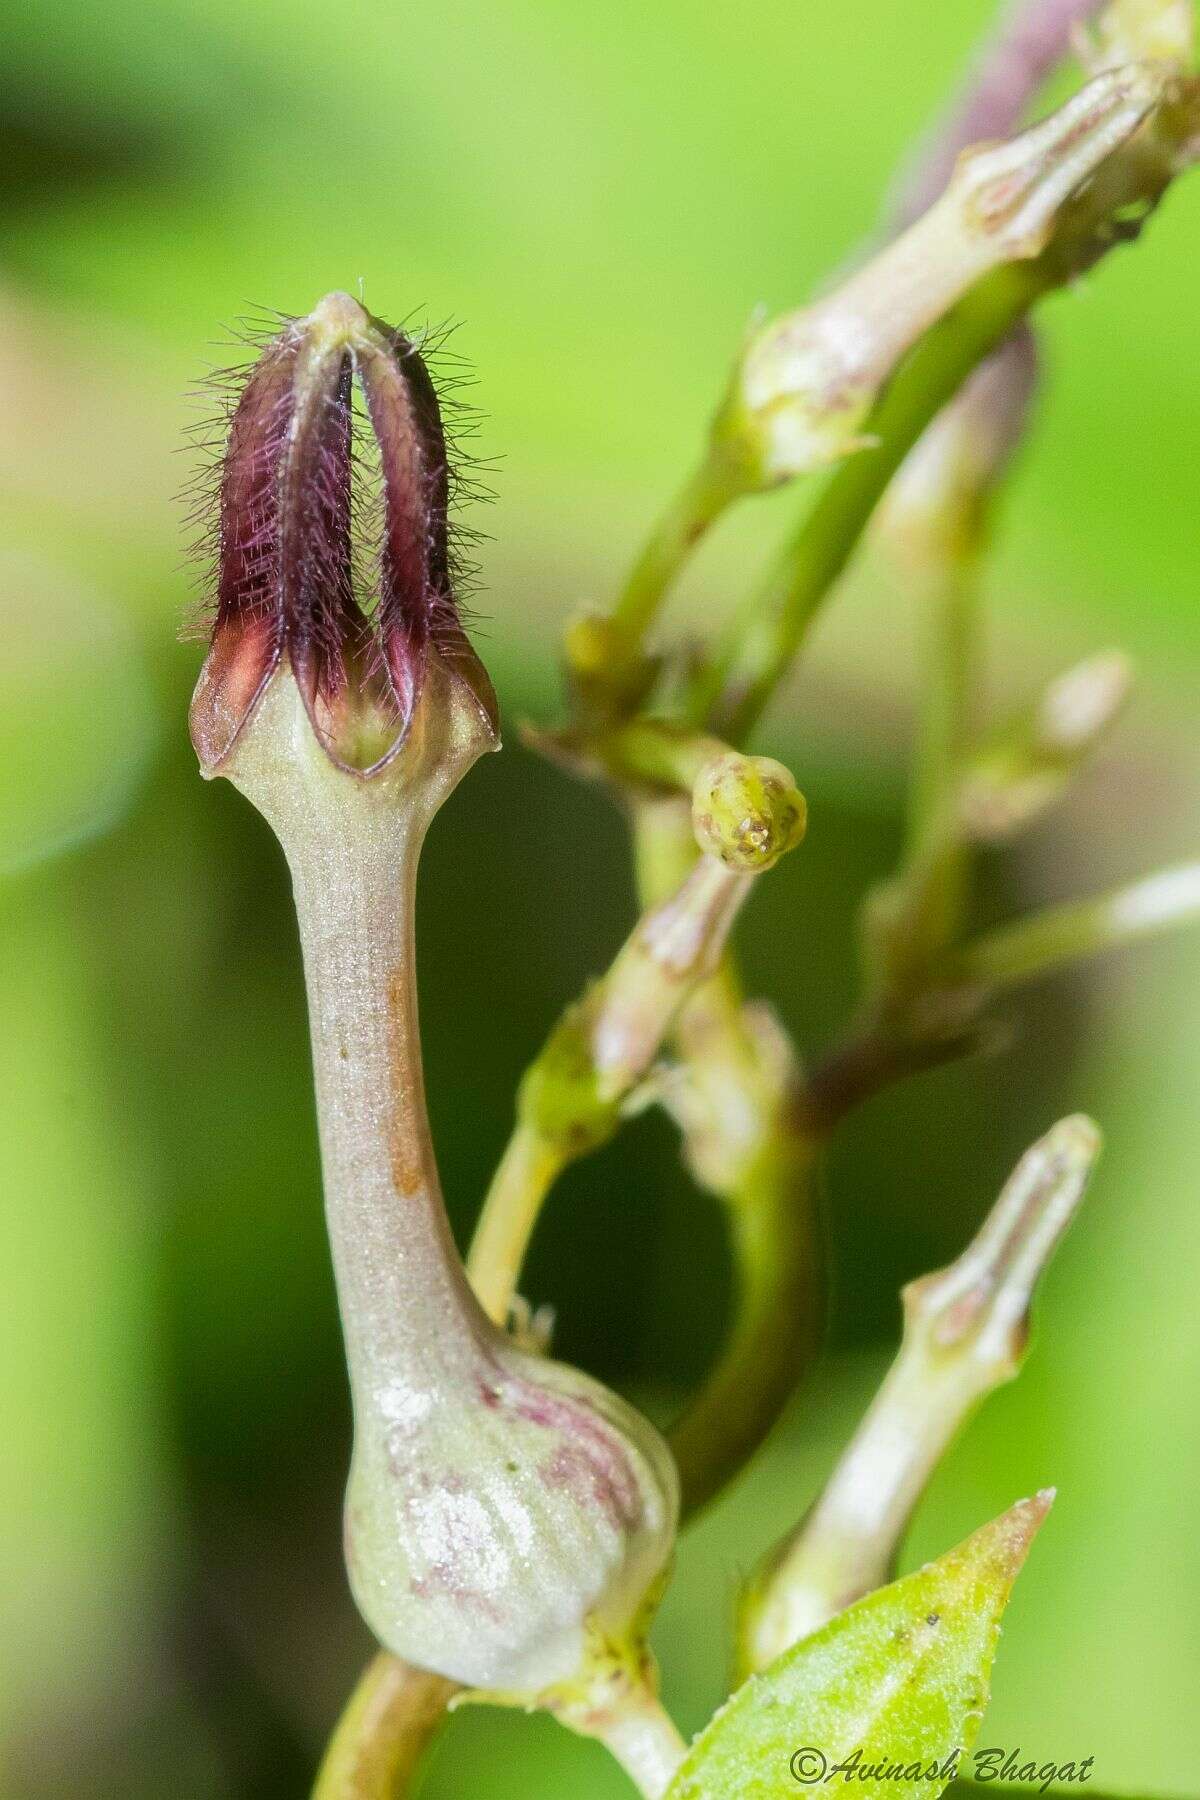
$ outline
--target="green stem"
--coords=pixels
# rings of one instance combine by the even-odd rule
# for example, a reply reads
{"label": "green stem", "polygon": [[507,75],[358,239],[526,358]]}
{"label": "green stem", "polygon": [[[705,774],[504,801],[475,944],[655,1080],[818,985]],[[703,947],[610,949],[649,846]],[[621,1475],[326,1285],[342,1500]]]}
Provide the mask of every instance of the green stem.
{"label": "green stem", "polygon": [[993,989],[1010,987],[1036,978],[1067,963],[1165,932],[1179,925],[1200,920],[1200,861],[1166,868],[1130,884],[1095,897],[1050,907],[994,930],[965,946],[954,962],[952,974],[963,983]]}
{"label": "green stem", "polygon": [[729,745],[716,737],[667,720],[652,718],[636,718],[605,734],[596,751],[608,773],[615,781],[648,786],[690,796],[695,780],[707,763],[731,750]]}
{"label": "green stem", "polygon": [[341,1716],[324,1756],[313,1791],[312,1800],[403,1800],[428,1747],[444,1719],[448,1702],[457,1690],[452,1682],[416,1669],[382,1651],[367,1666]]}
{"label": "green stem", "polygon": [[612,611],[612,620],[629,651],[637,650],[653,624],[670,585],[712,523],[738,494],[721,459],[709,452],[680,489],[657,522],[633,566]]}
{"label": "green stem", "polygon": [[516,1125],[494,1174],[468,1254],[467,1274],[483,1308],[497,1325],[506,1324],[518,1286],[522,1264],[545,1198],[570,1158],[562,1146],[549,1140],[521,1121]]}
{"label": "green stem", "polygon": [[923,671],[909,802],[906,859],[910,866],[923,866],[943,853],[947,832],[947,818],[955,809],[963,759],[971,731],[971,704],[977,660],[978,616],[976,568],[974,557],[947,563],[930,577],[923,610]]}
{"label": "green stem", "polygon": [[820,1252],[816,1196],[820,1147],[817,1142],[780,1127],[767,1142],[738,1192],[729,1196],[726,1205],[737,1288],[733,1325],[718,1363],[668,1437],[680,1471],[684,1519],[707,1504],[744,1468],[772,1429],[818,1350],[824,1320],[819,1280]]}
{"label": "green stem", "polygon": [[[706,1505],[740,1472],[768,1435],[817,1350],[824,1316],[816,1197],[821,1140],[798,1128],[786,1088],[764,1068],[763,1052],[748,1029],[734,957],[727,951],[718,972],[698,988],[680,1014],[675,1036],[680,1073],[699,1098],[697,1129],[706,1142],[689,1146],[702,1178],[721,1200],[728,1220],[735,1286],[733,1322],[719,1360],[668,1437],[680,1471],[684,1519]],[[695,853],[688,809],[678,801],[657,801],[634,809],[634,838],[640,897],[648,905],[677,881]]]}
{"label": "green stem", "polygon": [[869,979],[877,1003],[919,992],[929,979],[929,971],[959,935],[969,890],[971,870],[970,848],[961,825],[959,795],[969,730],[977,629],[975,558],[955,558],[931,573],[925,595],[923,665],[904,857],[895,875],[871,896],[866,914]]}

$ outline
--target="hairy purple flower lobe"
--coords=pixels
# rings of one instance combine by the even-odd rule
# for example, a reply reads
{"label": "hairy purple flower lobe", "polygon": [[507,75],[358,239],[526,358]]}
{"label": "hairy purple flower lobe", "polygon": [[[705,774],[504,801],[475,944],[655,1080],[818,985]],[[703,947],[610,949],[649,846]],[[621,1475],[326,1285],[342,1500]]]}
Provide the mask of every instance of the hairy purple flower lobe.
{"label": "hairy purple flower lobe", "polygon": [[461,627],[454,594],[448,515],[450,481],[441,411],[430,375],[414,344],[343,293],[332,293],[305,318],[291,322],[268,344],[254,365],[232,413],[220,484],[219,569],[211,648],[192,708],[192,738],[207,769],[220,764],[275,672],[286,663],[299,687],[315,734],[335,764],[367,776],[384,766],[405,739],[420,705],[431,657],[466,684],[493,732],[497,724],[494,692]]}

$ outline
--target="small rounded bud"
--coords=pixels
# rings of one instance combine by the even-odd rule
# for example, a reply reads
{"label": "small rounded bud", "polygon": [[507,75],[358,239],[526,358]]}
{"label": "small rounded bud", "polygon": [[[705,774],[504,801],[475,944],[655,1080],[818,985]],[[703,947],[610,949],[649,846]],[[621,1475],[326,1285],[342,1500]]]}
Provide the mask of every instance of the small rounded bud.
{"label": "small rounded bud", "polygon": [[1108,729],[1127,702],[1133,682],[1133,666],[1129,657],[1120,650],[1101,652],[1068,670],[1047,686],[1037,710],[1035,731],[1037,746],[1047,755],[1070,756],[1088,752]]}
{"label": "small rounded bud", "polygon": [[728,867],[750,874],[767,870],[804,838],[807,821],[807,804],[787,767],[769,758],[745,756],[731,750],[713,758],[703,768],[694,783],[692,801],[693,829],[701,849]]}
{"label": "small rounded bud", "polygon": [[1086,659],[1052,681],[1031,708],[1019,713],[980,747],[963,772],[959,798],[960,819],[971,836],[980,841],[1000,842],[1038,819],[1065,794],[1117,720],[1130,693],[1133,671],[1129,658],[1120,651],[1106,651]]}

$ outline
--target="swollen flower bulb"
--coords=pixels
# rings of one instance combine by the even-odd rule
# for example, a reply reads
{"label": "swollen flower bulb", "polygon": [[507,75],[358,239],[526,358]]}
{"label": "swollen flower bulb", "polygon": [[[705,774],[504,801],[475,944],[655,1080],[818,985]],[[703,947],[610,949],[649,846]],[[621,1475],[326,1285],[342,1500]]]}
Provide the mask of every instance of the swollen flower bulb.
{"label": "swollen flower bulb", "polygon": [[576,1370],[531,1358],[494,1333],[445,1365],[440,1380],[412,1387],[402,1378],[382,1381],[356,1410],[356,1446],[346,1512],[347,1561],[358,1607],[381,1641],[398,1654],[476,1688],[537,1694],[579,1678],[596,1644],[631,1640],[670,1555],[678,1507],[674,1469],[665,1446],[647,1421]]}

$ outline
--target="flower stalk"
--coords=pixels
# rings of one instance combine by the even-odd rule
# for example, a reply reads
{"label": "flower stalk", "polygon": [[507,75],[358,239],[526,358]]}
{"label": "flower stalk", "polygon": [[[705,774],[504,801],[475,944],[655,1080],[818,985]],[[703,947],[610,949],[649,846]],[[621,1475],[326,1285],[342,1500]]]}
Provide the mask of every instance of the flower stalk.
{"label": "flower stalk", "polygon": [[411,1668],[387,1652],[379,1652],[364,1672],[327,1748],[313,1790],[312,1800],[400,1800],[416,1777],[423,1756],[445,1716],[448,1705],[458,1690],[453,1682]]}
{"label": "flower stalk", "polygon": [[629,1777],[645,1800],[662,1800],[686,1755],[687,1746],[674,1723],[656,1698],[643,1694],[636,1705],[625,1706],[603,1729],[591,1724],[585,1734],[598,1737]]}
{"label": "flower stalk", "polygon": [[486,1197],[468,1259],[469,1275],[490,1317],[502,1322],[509,1313],[524,1255],[543,1203],[558,1175],[574,1160],[600,1146],[617,1130],[625,1108],[647,1075],[687,997],[717,969],[735,919],[758,877],[804,837],[806,805],[789,772],[773,760],[722,753],[701,763],[694,784],[688,850],[675,872],[673,890],[647,908],[604,976],[567,1009],[521,1082],[515,1128]]}
{"label": "flower stalk", "polygon": [[1049,907],[999,927],[966,944],[953,961],[949,972],[968,987],[976,986],[989,996],[1041,977],[1073,961],[1120,948],[1200,920],[1200,863],[1189,862],[1171,866],[1100,895]]}

